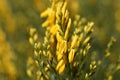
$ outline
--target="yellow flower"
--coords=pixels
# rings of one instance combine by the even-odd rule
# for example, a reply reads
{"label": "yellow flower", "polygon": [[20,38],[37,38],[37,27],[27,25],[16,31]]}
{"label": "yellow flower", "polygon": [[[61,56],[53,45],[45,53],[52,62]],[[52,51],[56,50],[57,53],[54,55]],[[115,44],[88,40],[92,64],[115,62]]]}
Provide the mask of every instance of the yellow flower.
{"label": "yellow flower", "polygon": [[89,36],[84,40],[83,45],[84,45],[89,42],[90,38],[90,36]]}
{"label": "yellow flower", "polygon": [[63,59],[61,59],[58,63],[56,67],[56,69],[60,75],[64,70],[65,68],[65,63]]}
{"label": "yellow flower", "polygon": [[50,14],[48,13],[52,11],[52,10],[53,9],[49,8],[48,9],[41,13],[40,16],[41,17],[46,17]]}
{"label": "yellow flower", "polygon": [[71,49],[69,54],[68,55],[68,59],[70,63],[73,61],[76,50],[75,49]]}
{"label": "yellow flower", "polygon": [[55,24],[55,12],[52,8],[48,8],[47,10],[40,14],[42,15],[39,16],[43,17],[47,17],[47,19],[42,25],[43,27],[50,26]]}

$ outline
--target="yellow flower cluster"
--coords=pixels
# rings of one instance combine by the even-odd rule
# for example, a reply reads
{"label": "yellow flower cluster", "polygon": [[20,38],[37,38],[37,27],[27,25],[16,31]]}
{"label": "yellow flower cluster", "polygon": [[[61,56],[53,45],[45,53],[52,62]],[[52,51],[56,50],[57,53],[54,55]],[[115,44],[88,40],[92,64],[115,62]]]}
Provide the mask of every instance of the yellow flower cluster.
{"label": "yellow flower cluster", "polygon": [[[90,42],[90,36],[87,35],[91,32],[93,24],[92,22],[85,26],[84,29],[78,28],[76,27],[75,31],[72,32],[74,32],[71,36],[70,34],[69,36],[72,22],[71,18],[69,18],[69,13],[67,9],[66,10],[67,4],[67,2],[65,1],[60,1],[56,2],[53,0],[52,5],[52,6],[53,7],[49,8],[41,14],[41,17],[46,17],[47,15],[47,20],[42,24],[43,28],[45,26],[47,26],[48,30],[51,34],[52,38],[51,43],[54,43],[55,45],[55,38],[57,42],[55,46],[56,46],[56,53],[57,59],[58,65],[57,63],[56,69],[60,75],[64,70],[66,65],[67,61],[70,63],[72,63],[76,54],[78,50],[78,49],[81,45],[86,46],[84,49],[81,49],[81,53],[83,53],[83,55],[87,55],[86,54],[90,47],[89,40]],[[79,23],[82,23],[79,21],[78,19]],[[78,26],[80,25],[75,24]],[[77,23],[77,22],[78,21],[74,22]]]}

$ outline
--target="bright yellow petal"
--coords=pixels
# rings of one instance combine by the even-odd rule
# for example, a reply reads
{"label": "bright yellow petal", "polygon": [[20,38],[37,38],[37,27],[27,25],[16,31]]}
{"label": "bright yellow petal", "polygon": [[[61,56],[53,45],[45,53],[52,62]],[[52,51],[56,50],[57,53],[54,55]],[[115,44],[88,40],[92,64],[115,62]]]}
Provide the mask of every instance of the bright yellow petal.
{"label": "bright yellow petal", "polygon": [[48,8],[48,9],[41,13],[40,16],[41,17],[47,17],[50,12],[51,12],[51,8]]}
{"label": "bright yellow petal", "polygon": [[64,64],[64,60],[62,58],[58,63],[56,67],[57,72],[58,71],[60,67]]}
{"label": "bright yellow petal", "polygon": [[58,29],[57,29],[56,25],[54,25],[50,28],[50,33],[51,31],[52,35],[55,35],[56,34]]}
{"label": "bright yellow petal", "polygon": [[75,53],[76,50],[74,49],[72,49],[68,55],[68,59],[70,63],[73,61]]}
{"label": "bright yellow petal", "polygon": [[60,74],[64,71],[65,67],[65,62],[59,69],[58,73]]}

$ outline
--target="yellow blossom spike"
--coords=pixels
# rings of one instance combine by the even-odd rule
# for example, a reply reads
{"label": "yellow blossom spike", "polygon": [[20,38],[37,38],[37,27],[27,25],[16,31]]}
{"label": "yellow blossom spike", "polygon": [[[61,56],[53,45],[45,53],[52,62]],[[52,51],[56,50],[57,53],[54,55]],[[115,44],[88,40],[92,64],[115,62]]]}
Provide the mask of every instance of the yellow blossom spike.
{"label": "yellow blossom spike", "polygon": [[64,39],[67,40],[70,28],[71,24],[71,20],[70,17],[67,25],[67,28],[65,34]]}

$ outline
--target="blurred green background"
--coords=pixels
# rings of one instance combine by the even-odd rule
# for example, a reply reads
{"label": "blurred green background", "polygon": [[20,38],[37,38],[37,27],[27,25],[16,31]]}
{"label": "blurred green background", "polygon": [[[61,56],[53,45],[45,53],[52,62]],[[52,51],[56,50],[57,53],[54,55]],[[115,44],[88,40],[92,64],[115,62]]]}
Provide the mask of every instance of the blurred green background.
{"label": "blurred green background", "polygon": [[[30,27],[34,27],[38,29],[39,34],[40,38],[43,38],[44,34],[44,30],[41,26],[41,25],[44,20],[39,17],[40,13],[46,9],[51,5],[49,1],[50,0],[0,0],[0,80],[31,80],[27,75],[26,71],[27,67],[26,68],[27,64],[28,57],[32,55],[33,51],[33,49],[28,40],[29,38],[29,29]],[[112,46],[111,53],[112,53],[107,62],[105,68],[109,67],[108,66],[107,64],[114,64],[118,63],[120,67],[120,0],[68,0],[68,7],[70,14],[70,15],[73,19],[76,14],[80,14],[81,17],[85,17],[88,21],[93,21],[95,24],[94,28],[92,46],[92,50],[97,52],[99,56],[99,58],[103,55],[106,48],[107,44],[111,37],[111,36],[115,37],[117,41],[116,42],[113,47]],[[120,70],[115,73],[114,77],[118,77],[113,79],[114,80],[119,80],[120,76],[116,76],[120,74]],[[97,77],[105,76],[101,70],[100,76]]]}

